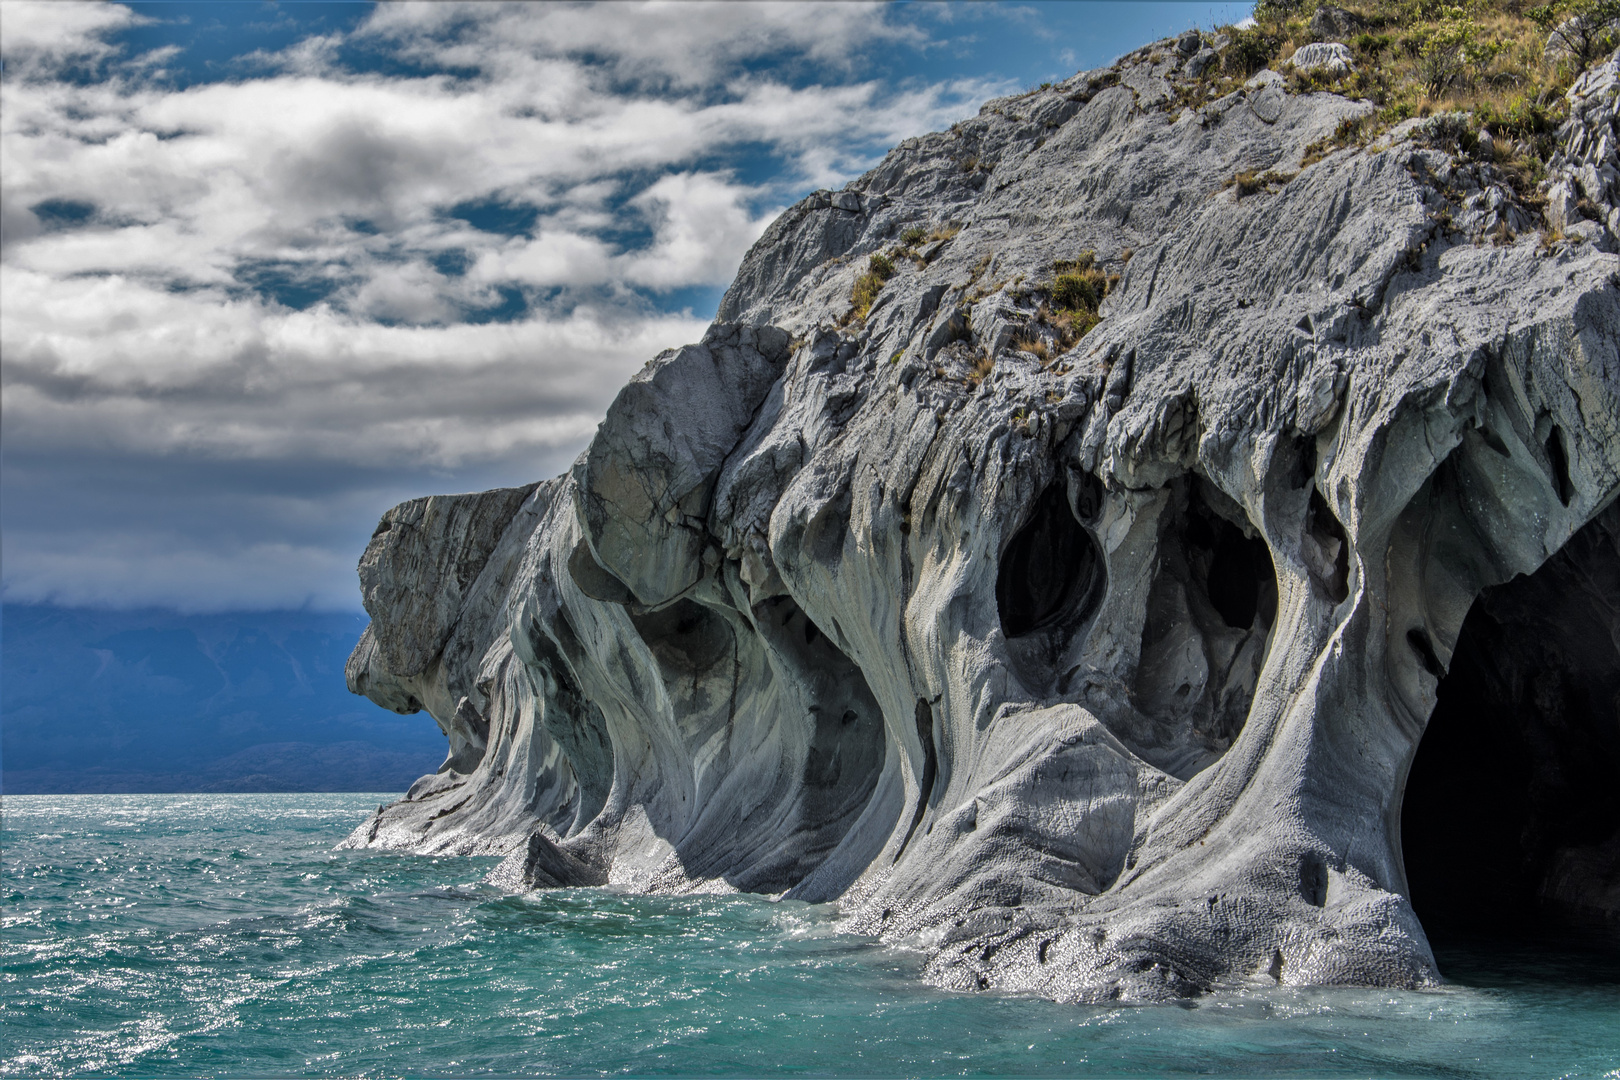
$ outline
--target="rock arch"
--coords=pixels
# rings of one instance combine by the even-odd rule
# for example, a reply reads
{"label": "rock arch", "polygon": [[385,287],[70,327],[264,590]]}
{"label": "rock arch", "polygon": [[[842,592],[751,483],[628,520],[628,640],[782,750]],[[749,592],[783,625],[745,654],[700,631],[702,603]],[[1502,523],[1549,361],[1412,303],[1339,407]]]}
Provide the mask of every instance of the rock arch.
{"label": "rock arch", "polygon": [[1402,850],[1414,908],[1431,936],[1539,934],[1556,925],[1603,923],[1620,929],[1620,508],[1619,503],[1584,527],[1540,569],[1484,591],[1468,612],[1448,669],[1439,679],[1437,701],[1407,779],[1402,812]]}

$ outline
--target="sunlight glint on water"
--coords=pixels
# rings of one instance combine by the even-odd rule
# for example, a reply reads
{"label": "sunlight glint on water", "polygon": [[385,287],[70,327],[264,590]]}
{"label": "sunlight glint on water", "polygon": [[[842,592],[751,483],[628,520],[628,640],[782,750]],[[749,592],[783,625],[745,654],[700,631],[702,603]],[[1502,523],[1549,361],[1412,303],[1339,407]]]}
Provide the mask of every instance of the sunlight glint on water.
{"label": "sunlight glint on water", "polygon": [[1620,1080],[1620,975],[1611,961],[1463,954],[1448,958],[1467,981],[1438,992],[1247,990],[1219,993],[1188,1006],[1073,1008],[1036,1000],[939,993],[918,983],[916,957],[838,932],[831,908],[742,897],[646,898],[580,889],[510,898],[477,883],[492,861],[331,851],[381,796],[379,795],[10,796],[3,803],[4,924],[0,1008],[0,1075],[563,1075],[567,1074],[1161,1075],[1594,1076]]}

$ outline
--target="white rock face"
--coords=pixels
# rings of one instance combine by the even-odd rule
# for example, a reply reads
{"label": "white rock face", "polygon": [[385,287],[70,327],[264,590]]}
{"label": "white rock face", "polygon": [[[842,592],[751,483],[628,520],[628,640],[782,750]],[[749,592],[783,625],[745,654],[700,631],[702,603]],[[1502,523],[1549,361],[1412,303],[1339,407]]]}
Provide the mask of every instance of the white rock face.
{"label": "white rock face", "polygon": [[1321,70],[1332,76],[1341,76],[1354,70],[1353,58],[1349,48],[1343,44],[1335,42],[1313,42],[1298,48],[1287,63],[1300,71]]}
{"label": "white rock face", "polygon": [[[1572,121],[1564,173],[1599,210],[1591,235],[1550,244],[1519,228],[1534,214],[1489,165],[1447,151],[1445,126],[1408,125],[1374,152],[1342,151],[1299,171],[1304,149],[1368,107],[1328,94],[1290,96],[1276,76],[1194,110],[1165,104],[1170,67],[1141,55],[1046,90],[993,102],[950,132],[909,140],[843,193],[815,193],[779,218],[748,255],[704,342],[659,355],[623,390],[570,474],[524,489],[417,500],[389,512],[360,564],[371,625],[349,664],[350,688],[400,712],[426,707],[451,741],[446,767],[355,831],[351,845],[509,855],[494,878],[514,888],[599,884],[644,891],[741,890],[841,903],[853,928],[925,948],[931,981],[1079,1000],[1195,994],[1228,980],[1417,985],[1438,977],[1407,892],[1399,826],[1405,777],[1470,605],[1482,590],[1539,567],[1620,493],[1620,266],[1614,238],[1613,138]],[[1119,278],[1097,327],[1066,351],[1036,313],[1056,264],[1088,252]],[[913,226],[932,233],[903,256],[864,321],[848,318],[854,279]],[[1244,170],[1299,175],[1244,198],[1224,182]]]}
{"label": "white rock face", "polygon": [[1568,95],[1572,114],[1563,131],[1560,149],[1553,161],[1555,180],[1550,186],[1548,215],[1549,223],[1600,244],[1620,233],[1620,48],[1605,63],[1593,66],[1578,79]]}

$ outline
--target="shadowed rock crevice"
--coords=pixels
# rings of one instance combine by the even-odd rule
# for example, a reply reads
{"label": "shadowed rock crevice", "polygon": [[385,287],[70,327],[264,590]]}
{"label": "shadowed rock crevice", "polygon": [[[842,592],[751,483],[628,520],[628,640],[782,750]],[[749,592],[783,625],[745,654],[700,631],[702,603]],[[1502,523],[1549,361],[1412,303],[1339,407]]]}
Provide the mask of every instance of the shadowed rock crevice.
{"label": "shadowed rock crevice", "polygon": [[869,802],[883,768],[886,750],[881,710],[859,668],[842,653],[790,597],[774,597],[753,607],[754,622],[772,648],[771,656],[785,680],[799,688],[804,704],[809,741],[803,764],[800,800],[801,830],[809,839],[804,856],[781,888],[795,887],[842,839]]}
{"label": "shadowed rock crevice", "polygon": [[1303,556],[1315,582],[1325,596],[1336,604],[1348,598],[1350,548],[1344,528],[1319,491],[1312,487],[1306,520],[1306,534],[1301,546]]}
{"label": "shadowed rock crevice", "polygon": [[1149,596],[1132,696],[1137,706],[1157,723],[1162,744],[1191,743],[1202,752],[1191,765],[1170,770],[1189,775],[1229,748],[1241,729],[1251,704],[1277,612],[1278,595],[1274,566],[1263,537],[1230,519],[1242,513],[1233,505],[1224,515],[1213,508],[1223,502],[1217,491],[1206,497],[1207,482],[1191,476],[1173,484],[1172,508],[1158,546],[1158,567]]}
{"label": "shadowed rock crevice", "polygon": [[1565,445],[1565,435],[1559,427],[1554,426],[1547,439],[1545,448],[1553,474],[1554,489],[1561,503],[1568,506],[1574,493],[1574,489],[1570,474],[1568,454]]}
{"label": "shadowed rock crevice", "polygon": [[1000,560],[996,585],[997,605],[1003,632],[1008,639],[1027,637],[1038,632],[1073,628],[1093,614],[1106,586],[1106,575],[1098,543],[1073,515],[1064,483],[1054,483],[1040,496],[1027,522],[1014,534]]}
{"label": "shadowed rock crevice", "polygon": [[1058,701],[1085,686],[1083,655],[1109,596],[1109,566],[1096,533],[1107,497],[1101,481],[1092,473],[1069,465],[1067,481],[1061,478],[1049,482],[1035,499],[1018,510],[1017,527],[1005,542],[995,570],[997,614],[1009,667],[1034,700]]}
{"label": "shadowed rock crevice", "polygon": [[722,660],[731,656],[735,643],[734,633],[724,618],[705,606],[682,598],[670,606],[651,612],[630,614],[631,622],[670,677],[698,675],[708,671]]}
{"label": "shadowed rock crevice", "polygon": [[923,756],[922,768],[918,781],[918,792],[916,802],[906,832],[894,857],[896,862],[904,854],[929,808],[938,774],[938,757],[933,730],[934,724],[932,710],[927,701],[918,699],[914,713],[914,719],[917,736],[922,746]]}
{"label": "shadowed rock crevice", "polygon": [[[1620,590],[1620,509],[1618,504],[1584,528],[1538,571],[1485,591],[1470,609],[1409,776],[1402,811],[1403,852],[1414,907],[1431,935],[1525,936],[1545,932],[1549,926],[1606,923],[1620,931]],[[1425,638],[1426,663],[1440,668]]]}
{"label": "shadowed rock crevice", "polygon": [[578,785],[578,800],[569,826],[557,830],[567,836],[576,832],[601,812],[611,786],[613,770],[612,747],[601,708],[584,694],[572,674],[572,667],[565,654],[580,655],[581,647],[571,623],[565,618],[554,619],[551,629],[558,643],[537,624],[529,621],[514,636],[520,638],[544,700],[540,716],[541,726],[556,743],[568,763]]}

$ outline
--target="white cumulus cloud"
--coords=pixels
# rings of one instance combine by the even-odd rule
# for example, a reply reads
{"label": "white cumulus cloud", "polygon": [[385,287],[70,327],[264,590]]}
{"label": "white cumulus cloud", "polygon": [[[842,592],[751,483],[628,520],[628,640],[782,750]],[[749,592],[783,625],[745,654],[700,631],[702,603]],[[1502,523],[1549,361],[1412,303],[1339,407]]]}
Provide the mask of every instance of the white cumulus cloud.
{"label": "white cumulus cloud", "polygon": [[1004,86],[968,80],[896,88],[856,77],[864,49],[925,47],[924,35],[882,7],[857,4],[409,4],[380,6],[351,30],[310,35],[282,50],[247,55],[228,78],[188,84],[168,71],[174,47],[134,54],[116,43],[142,17],[118,4],[0,2],[0,207],[0,321],[7,600],[209,605],[353,604],[352,565],[377,514],[400,495],[551,476],[585,445],[617,387],[659,349],[698,338],[709,311],[668,310],[667,296],[722,288],[772,216],[807,189],[847,181],[896,139],[946,125]]}

